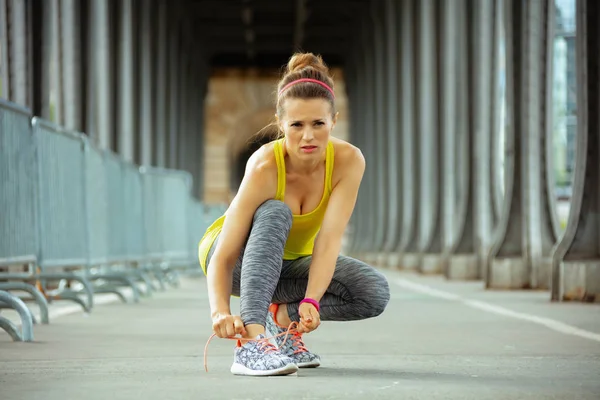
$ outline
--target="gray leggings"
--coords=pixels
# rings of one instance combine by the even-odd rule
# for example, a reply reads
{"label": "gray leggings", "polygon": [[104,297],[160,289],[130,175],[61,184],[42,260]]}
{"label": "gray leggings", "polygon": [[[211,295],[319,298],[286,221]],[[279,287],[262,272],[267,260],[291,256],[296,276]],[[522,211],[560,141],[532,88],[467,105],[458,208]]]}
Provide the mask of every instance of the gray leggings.
{"label": "gray leggings", "polygon": [[[291,321],[299,321],[298,311],[299,303],[304,297],[307,286],[311,256],[305,257],[295,260],[282,260],[284,246],[292,223],[292,213],[285,203],[275,200],[268,200],[256,210],[249,236],[234,268],[232,294],[240,297],[240,312],[242,320],[245,324],[259,324],[265,326],[269,303],[286,304]],[[384,311],[390,298],[388,282],[382,274],[372,267],[358,260],[340,255],[338,257],[333,278],[320,303],[320,315],[322,321],[347,321],[364,319],[378,316]],[[208,255],[210,261],[218,240],[217,238]]]}

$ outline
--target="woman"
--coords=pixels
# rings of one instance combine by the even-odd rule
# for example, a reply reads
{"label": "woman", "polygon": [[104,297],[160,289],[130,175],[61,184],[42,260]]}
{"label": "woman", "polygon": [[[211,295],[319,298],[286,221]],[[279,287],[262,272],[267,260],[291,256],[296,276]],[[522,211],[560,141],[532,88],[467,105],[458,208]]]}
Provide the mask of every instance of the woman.
{"label": "woman", "polygon": [[[199,245],[199,261],[206,275],[214,334],[222,339],[240,335],[246,340],[238,340],[231,372],[240,375],[278,375],[296,372],[299,367],[315,367],[320,365],[320,357],[306,349],[301,334],[315,331],[322,320],[337,321],[359,320],[377,316],[383,312],[389,300],[389,286],[383,275],[361,261],[339,255],[343,235],[353,210],[365,167],[365,161],[359,149],[344,141],[331,137],[337,118],[332,80],[322,59],[309,52],[292,56],[278,87],[276,126],[281,137],[263,146],[250,157],[240,188],[226,213],[209,227]],[[230,315],[230,295],[240,296],[240,316]],[[277,348],[265,338],[270,335],[276,336]],[[287,330],[295,321],[297,328]]]}

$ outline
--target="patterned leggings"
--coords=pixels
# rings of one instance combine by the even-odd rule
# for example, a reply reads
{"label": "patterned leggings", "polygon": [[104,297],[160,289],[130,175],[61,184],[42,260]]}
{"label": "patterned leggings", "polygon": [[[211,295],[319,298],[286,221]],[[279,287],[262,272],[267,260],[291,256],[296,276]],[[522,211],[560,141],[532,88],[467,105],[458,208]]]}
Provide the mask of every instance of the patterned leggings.
{"label": "patterned leggings", "polygon": [[[298,311],[299,303],[304,297],[307,286],[311,256],[304,257],[294,260],[282,260],[283,250],[292,222],[292,212],[284,202],[269,199],[256,210],[248,239],[237,261],[233,275],[232,294],[240,297],[240,314],[244,324],[259,324],[265,326],[269,303],[286,304],[291,321],[299,321]],[[347,321],[364,319],[378,316],[384,311],[390,298],[388,282],[382,274],[372,267],[358,260],[340,255],[338,257],[333,278],[320,303],[320,316],[322,321]],[[208,255],[209,262],[219,239],[217,238]]]}

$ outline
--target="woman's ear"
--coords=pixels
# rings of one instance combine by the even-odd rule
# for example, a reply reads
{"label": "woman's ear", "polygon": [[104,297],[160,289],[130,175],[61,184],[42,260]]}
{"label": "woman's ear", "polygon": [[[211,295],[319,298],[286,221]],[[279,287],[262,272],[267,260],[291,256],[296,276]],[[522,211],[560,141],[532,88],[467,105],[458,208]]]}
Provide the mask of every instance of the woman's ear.
{"label": "woman's ear", "polygon": [[333,116],[332,123],[332,129],[334,128],[337,122],[338,116],[339,116],[339,112],[335,112],[337,113]]}
{"label": "woman's ear", "polygon": [[275,114],[275,119],[278,130],[282,133],[284,133],[284,130],[282,124],[282,120],[281,122],[277,114]]}

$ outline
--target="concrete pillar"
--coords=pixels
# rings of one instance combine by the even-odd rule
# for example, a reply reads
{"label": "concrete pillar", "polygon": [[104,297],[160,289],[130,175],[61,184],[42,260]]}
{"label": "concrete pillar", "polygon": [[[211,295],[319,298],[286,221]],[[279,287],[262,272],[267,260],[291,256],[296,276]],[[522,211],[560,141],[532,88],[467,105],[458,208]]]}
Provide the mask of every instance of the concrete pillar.
{"label": "concrete pillar", "polygon": [[[468,19],[471,23],[471,29],[469,33],[471,54],[470,58],[472,74],[470,76],[474,85],[471,94],[473,98],[470,116],[471,129],[475,130],[474,141],[476,155],[473,174],[470,178],[475,180],[475,202],[476,250],[480,260],[485,260],[489,250],[493,226],[491,176],[491,138],[492,72],[492,39],[494,15],[493,0],[487,0],[479,1],[469,0],[468,11]],[[479,276],[484,277],[485,272],[483,267],[485,263],[481,263]]]}
{"label": "concrete pillar", "polygon": [[189,171],[187,149],[191,143],[191,139],[188,124],[188,118],[189,114],[188,110],[189,104],[188,98],[189,86],[189,48],[186,41],[182,40],[179,58],[180,59],[179,72],[178,96],[179,110],[177,117],[179,126],[178,130],[179,136],[177,144],[176,168]]}
{"label": "concrete pillar", "polygon": [[[7,10],[7,0],[0,0],[0,56],[2,60],[9,60],[9,55],[8,46],[9,42],[8,31],[8,23],[9,25]],[[3,83],[2,87],[0,90],[0,98],[10,99],[10,92],[9,69],[10,68],[4,67],[0,69],[0,77]]]}
{"label": "concrete pillar", "polygon": [[10,11],[7,17],[9,29],[9,43],[8,50],[9,58],[3,60],[8,67],[9,75],[7,82],[9,89],[9,99],[13,102],[29,108],[31,106],[29,93],[30,89],[28,54],[27,8],[25,0],[8,0],[9,8]]}
{"label": "concrete pillar", "polygon": [[154,5],[154,1],[148,0],[146,6],[138,8],[141,14],[139,31],[140,45],[140,83],[139,88],[140,90],[138,99],[139,103],[139,129],[140,165],[152,165],[153,143],[156,116],[155,115],[155,66],[154,68],[156,58],[153,50],[155,42],[155,27],[153,15]]}
{"label": "concrete pillar", "polygon": [[[358,107],[364,107],[362,100],[363,80],[365,77],[363,73],[363,64],[362,62],[364,49],[359,45],[354,48],[349,60],[345,66],[345,74],[347,74],[347,86],[349,107],[350,129],[350,141],[364,153],[364,140],[366,133],[362,130],[364,113]],[[363,182],[359,191],[355,207],[350,221],[349,228],[350,237],[348,247],[348,252],[352,257],[357,257],[360,245],[361,234],[364,223],[365,181],[363,176]],[[360,44],[362,34],[360,25],[357,27],[352,36],[353,42]]]}
{"label": "concrete pillar", "polygon": [[197,171],[198,177],[197,182],[197,194],[199,199],[204,199],[204,172],[205,164],[204,160],[205,148],[205,99],[207,94],[209,77],[210,71],[207,58],[204,49],[200,49],[199,54],[195,53],[197,57],[197,65],[195,72],[197,79],[194,92],[195,96],[195,105],[194,114],[196,117],[196,126],[198,127],[196,133],[197,137],[195,145],[196,147],[194,155],[197,160]]}
{"label": "concrete pillar", "polygon": [[91,0],[92,2],[90,9],[90,22],[93,38],[93,43],[90,50],[93,56],[94,74],[90,74],[88,78],[92,83],[93,89],[90,94],[94,99],[95,108],[94,119],[94,131],[97,136],[97,143],[102,148],[114,150],[115,145],[113,140],[114,120],[111,101],[114,86],[112,76],[112,51],[110,30],[109,9],[109,5],[107,1],[103,0]]}
{"label": "concrete pillar", "polygon": [[446,0],[444,5],[443,60],[443,73],[444,81],[442,99],[444,104],[441,114],[445,147],[450,147],[444,157],[445,173],[445,199],[450,196],[457,201],[450,200],[444,205],[446,212],[453,212],[446,217],[448,241],[446,251],[448,262],[445,275],[448,279],[478,279],[480,275],[478,259],[475,253],[475,180],[471,178],[475,173],[475,166],[478,155],[475,143],[475,131],[470,127],[469,116],[473,105],[472,86],[472,63],[469,57],[470,53],[468,49],[469,39],[467,8],[468,4],[466,0]]}
{"label": "concrete pillar", "polygon": [[437,4],[432,0],[423,0],[418,3],[417,34],[418,48],[416,52],[418,59],[418,71],[416,75],[417,89],[417,103],[418,115],[416,132],[419,138],[419,150],[420,160],[419,164],[420,194],[419,231],[419,252],[423,255],[418,269],[424,273],[441,273],[444,268],[442,255],[442,232],[441,193],[441,155],[438,119],[438,89],[436,12]]}
{"label": "concrete pillar", "polygon": [[386,238],[383,248],[386,258],[384,264],[394,268],[398,267],[399,259],[396,250],[400,242],[401,213],[402,209],[401,182],[401,153],[399,125],[399,112],[403,105],[399,102],[399,68],[398,61],[399,25],[398,2],[391,0],[385,0],[383,13],[385,38],[385,75],[386,97],[384,115],[386,122],[386,128],[384,132],[386,136],[386,159],[387,163],[384,168],[387,172],[388,203],[387,228]]}
{"label": "concrete pillar", "polygon": [[[63,46],[61,22],[61,4],[60,0],[50,0],[51,8],[50,14],[51,24],[51,33],[52,49],[51,60],[52,68],[50,73],[52,82],[51,85],[53,95],[50,100],[53,104],[53,115],[51,119],[54,123],[62,126],[65,124],[64,115],[64,86],[62,83],[64,74],[62,72],[63,61],[61,56]],[[86,126],[85,132],[92,135],[96,131],[88,130]],[[88,53],[92,55],[95,53],[90,49]],[[90,64],[93,67],[95,60]]]}
{"label": "concrete pillar", "polygon": [[168,110],[167,167],[170,168],[177,168],[177,145],[179,138],[179,99],[180,58],[179,33],[180,32],[178,8],[178,3],[170,3],[173,9],[170,13],[170,20],[168,32],[168,57],[169,61],[168,86],[169,90],[168,97]]}
{"label": "concrete pillar", "polygon": [[158,22],[158,42],[156,58],[157,71],[156,80],[156,114],[154,134],[155,135],[154,158],[154,164],[159,167],[165,167],[167,155],[167,134],[168,130],[167,119],[167,110],[168,93],[167,89],[168,67],[168,41],[167,30],[169,21],[167,11],[166,0],[158,0],[157,14]]}
{"label": "concrete pillar", "polygon": [[570,212],[565,232],[553,251],[552,296],[552,300],[557,301],[571,300],[600,302],[600,164],[597,160],[600,156],[600,70],[600,23],[600,3],[594,0],[578,0],[576,8],[577,22],[576,44],[577,58],[577,130],[576,159]]}
{"label": "concrete pillar", "polygon": [[119,64],[117,85],[118,101],[118,109],[117,113],[118,117],[117,131],[118,139],[118,152],[126,161],[134,162],[134,150],[135,146],[134,135],[134,74],[134,38],[133,34],[134,30],[133,15],[133,0],[119,0],[118,19],[120,28],[119,31]]}
{"label": "concrete pillar", "polygon": [[418,136],[415,129],[416,108],[415,87],[414,79],[415,73],[415,27],[416,5],[414,0],[403,0],[400,6],[401,47],[400,51],[402,55],[400,68],[401,74],[401,101],[402,107],[400,111],[401,119],[402,171],[402,186],[403,200],[401,241],[399,249],[401,259],[400,266],[406,269],[416,269],[420,262],[420,258],[417,251],[418,238],[417,233],[417,217],[420,211],[419,196],[419,171]]}
{"label": "concrete pillar", "polygon": [[549,2],[507,2],[506,12],[507,24],[506,56],[507,62],[507,119],[511,122],[507,129],[507,149],[506,188],[506,198],[487,263],[486,288],[549,288],[551,263],[550,252],[557,237],[551,222],[553,209],[549,198],[553,196],[545,171],[547,149],[546,138],[550,131],[548,124],[551,100],[549,93],[551,81],[543,79],[552,60],[547,51],[549,32],[546,26],[549,16]]}
{"label": "concrete pillar", "polygon": [[370,14],[364,17],[363,33],[362,38],[362,46],[364,50],[363,59],[365,75],[364,84],[364,113],[363,134],[365,135],[363,148],[366,162],[366,168],[364,176],[365,190],[365,200],[363,210],[364,224],[360,234],[362,238],[360,249],[361,256],[369,263],[371,258],[370,254],[373,252],[376,227],[377,203],[377,174],[376,147],[374,114],[375,112],[375,57],[373,45],[373,39],[374,33],[372,17]]}
{"label": "concrete pillar", "polygon": [[376,200],[374,204],[375,222],[372,255],[368,260],[371,264],[382,265],[387,265],[387,256],[382,253],[386,238],[387,228],[389,224],[389,189],[387,159],[387,133],[388,129],[386,115],[387,87],[390,83],[385,80],[386,71],[385,36],[384,1],[373,1],[371,7],[372,20],[374,24],[373,28],[374,70],[374,115],[373,134],[374,144],[373,161],[375,169]]}
{"label": "concrete pillar", "polygon": [[[349,55],[344,66],[345,82],[346,91],[348,98],[349,142],[360,148],[357,127],[356,108],[355,104],[357,100],[356,94],[358,81],[356,65],[357,52],[355,48]],[[346,235],[341,249],[342,254],[353,256],[355,255],[356,235],[362,191],[359,190],[355,206],[346,230]],[[354,36],[349,39],[353,40]]]}
{"label": "concrete pillar", "polygon": [[[446,272],[449,253],[449,245],[452,241],[453,231],[455,224],[457,181],[459,174],[456,167],[456,161],[462,157],[457,155],[457,132],[459,120],[458,109],[459,98],[462,94],[465,82],[461,81],[462,77],[459,73],[459,64],[465,60],[459,60],[458,49],[460,43],[466,41],[466,36],[462,36],[458,31],[459,27],[459,14],[465,11],[464,1],[458,0],[443,0],[439,5],[439,51],[440,79],[438,100],[439,108],[439,118],[441,166],[440,174],[441,182],[441,225],[443,255],[442,264],[446,266],[444,270]],[[462,17],[460,23],[464,23]],[[468,157],[468,152],[464,156]]]}
{"label": "concrete pillar", "polygon": [[79,17],[80,7],[80,3],[74,0],[60,0],[60,19],[61,65],[60,71],[62,74],[62,94],[64,102],[64,118],[62,125],[69,129],[79,131],[83,131],[82,118],[82,107],[83,103],[81,93],[82,78],[81,80],[82,60],[80,37],[81,21]]}
{"label": "concrete pillar", "polygon": [[[34,96],[34,100],[38,103],[34,106],[33,113],[47,120],[51,121],[51,114],[50,99],[52,80],[52,68],[53,46],[54,39],[53,32],[53,16],[56,12],[56,5],[54,1],[47,1],[36,4],[40,8],[36,11],[42,14],[36,17],[41,25],[36,35],[36,40],[34,40],[34,54],[39,58],[33,62],[41,64],[33,67],[37,69],[37,85],[39,85]],[[38,50],[35,48],[41,46]]]}

